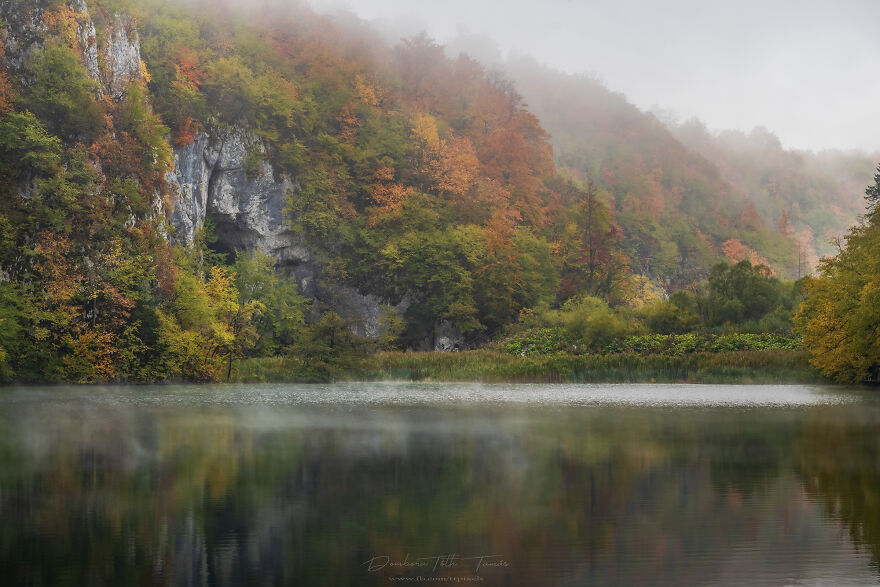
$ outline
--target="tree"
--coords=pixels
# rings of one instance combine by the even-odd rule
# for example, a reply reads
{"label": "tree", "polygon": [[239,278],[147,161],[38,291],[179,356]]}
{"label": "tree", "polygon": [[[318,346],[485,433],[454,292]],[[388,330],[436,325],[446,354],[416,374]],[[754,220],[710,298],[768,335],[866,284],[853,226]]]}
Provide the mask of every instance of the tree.
{"label": "tree", "polygon": [[544,319],[551,325],[561,327],[567,336],[594,350],[602,349],[612,341],[632,333],[634,329],[619,313],[615,313],[604,300],[590,296],[577,296],[566,301],[559,310],[545,312]]}
{"label": "tree", "polygon": [[561,273],[562,283],[560,298],[564,300],[574,295],[581,294],[610,298],[621,286],[627,275],[627,261],[616,249],[621,236],[611,217],[609,207],[592,180],[584,186],[569,178],[565,179],[559,177],[547,183],[549,187],[559,194],[563,209],[557,216],[553,231],[554,249],[562,261]]}
{"label": "tree", "polygon": [[73,50],[61,45],[49,44],[44,49],[35,51],[31,54],[28,66],[35,78],[27,90],[27,98],[30,109],[48,124],[50,131],[65,139],[74,139],[94,136],[103,125],[103,112],[96,99],[98,88],[97,82],[90,77]]}
{"label": "tree", "polygon": [[62,162],[61,143],[58,138],[48,133],[44,124],[30,111],[8,113],[0,119],[0,174],[10,183],[14,184],[30,175],[40,174],[45,175],[57,173]]}
{"label": "tree", "polygon": [[812,355],[811,364],[833,379],[848,383],[880,379],[880,276],[880,219],[876,213],[880,186],[880,167],[873,183],[865,192],[868,209],[867,222],[852,228],[844,239],[845,245],[836,256],[823,259],[819,265],[819,277],[807,277],[806,297],[795,314],[794,321]]}
{"label": "tree", "polygon": [[265,356],[274,354],[295,342],[303,327],[307,299],[298,294],[296,283],[279,275],[274,269],[275,259],[259,251],[238,253],[236,261],[232,268],[234,272],[239,306],[244,307],[254,302],[259,304],[259,309],[253,316],[253,322],[256,329],[257,339],[254,344],[253,353]]}
{"label": "tree", "polygon": [[694,331],[699,326],[700,320],[696,310],[696,301],[686,292],[679,291],[672,295],[668,301],[658,301],[644,307],[640,312],[641,318],[644,323],[652,332],[660,334],[676,334]]}
{"label": "tree", "polygon": [[754,266],[746,259],[734,265],[721,263],[713,267],[709,277],[708,322],[717,326],[728,324],[740,325],[748,321],[757,321],[780,305],[783,299],[779,280],[772,276],[769,269],[763,265]]}
{"label": "tree", "polygon": [[866,197],[865,197],[867,204],[868,214],[873,217],[878,209],[878,204],[880,204],[880,165],[878,165],[877,170],[874,176],[874,183],[866,188]]}
{"label": "tree", "polygon": [[207,381],[217,381],[229,377],[232,361],[242,356],[256,343],[257,335],[252,319],[257,312],[265,311],[265,306],[257,300],[241,299],[234,283],[235,274],[222,267],[214,266],[209,269],[207,279],[181,269],[178,275],[173,299],[165,308],[157,310],[159,321],[159,343],[162,347],[168,376]]}

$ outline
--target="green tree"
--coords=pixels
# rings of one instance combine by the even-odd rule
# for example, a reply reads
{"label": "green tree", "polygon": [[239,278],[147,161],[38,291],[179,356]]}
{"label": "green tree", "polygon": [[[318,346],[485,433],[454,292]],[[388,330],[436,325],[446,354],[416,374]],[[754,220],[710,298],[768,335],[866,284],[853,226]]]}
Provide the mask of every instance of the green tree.
{"label": "green tree", "polygon": [[853,383],[880,379],[880,266],[880,219],[877,214],[878,202],[876,194],[880,193],[880,169],[874,182],[866,191],[868,206],[867,222],[853,227],[846,236],[838,254],[820,261],[818,277],[807,278],[805,298],[794,316],[795,325],[812,354],[811,363],[829,377],[841,382]]}
{"label": "green tree", "polygon": [[614,340],[633,333],[636,329],[622,315],[611,309],[605,301],[599,298],[588,296],[579,296],[567,300],[560,309],[543,312],[542,319],[545,323],[562,328],[566,336],[593,350],[598,350],[604,347]]}
{"label": "green tree", "polygon": [[656,334],[676,334],[690,332],[700,327],[700,320],[696,310],[696,302],[693,297],[685,292],[676,292],[666,301],[659,301],[644,307],[640,312],[640,316],[646,327]]}
{"label": "green tree", "polygon": [[866,188],[866,194],[865,198],[867,203],[868,210],[868,214],[873,218],[880,205],[880,165],[878,165],[877,170],[874,176],[874,183]]}
{"label": "green tree", "polygon": [[309,301],[298,294],[296,283],[289,278],[285,278],[274,270],[275,259],[259,251],[255,251],[251,253],[240,252],[232,269],[235,274],[235,283],[239,297],[239,304],[242,308],[254,302],[259,303],[259,309],[252,318],[258,335],[252,352],[265,356],[276,354],[282,349],[295,343],[304,326],[304,315]]}
{"label": "green tree", "polygon": [[9,382],[16,373],[10,361],[20,343],[22,333],[19,325],[20,315],[19,308],[21,301],[14,285],[0,281],[0,382]]}
{"label": "green tree", "polygon": [[304,374],[313,379],[322,381],[331,379],[334,369],[347,366],[352,360],[362,355],[366,349],[366,341],[354,334],[351,329],[351,323],[332,310],[322,313],[319,319],[309,325],[288,349],[289,354],[301,361],[305,367]]}
{"label": "green tree", "polygon": [[46,122],[51,132],[65,139],[73,139],[93,137],[103,126],[103,111],[97,100],[98,84],[89,75],[73,50],[61,45],[49,43],[44,49],[34,51],[29,58],[28,68],[33,74],[33,82],[27,89],[26,98],[29,108]]}
{"label": "green tree", "polygon": [[48,132],[44,124],[30,111],[8,113],[0,119],[0,173],[9,184],[14,184],[32,174],[48,175],[58,172],[62,161],[60,140]]}
{"label": "green tree", "polygon": [[547,183],[550,188],[559,194],[565,206],[557,216],[551,230],[555,248],[560,258],[562,286],[559,297],[564,300],[575,295],[582,294],[610,299],[619,291],[628,273],[626,262],[616,247],[621,236],[611,218],[608,202],[609,194],[599,190],[591,180],[584,186],[570,179],[557,177]]}
{"label": "green tree", "polygon": [[745,260],[733,265],[722,263],[713,267],[709,277],[708,314],[708,321],[710,325],[720,326],[725,324],[740,325],[749,321],[756,322],[785,302],[782,283],[775,278],[767,267],[762,265],[753,266],[749,261]]}

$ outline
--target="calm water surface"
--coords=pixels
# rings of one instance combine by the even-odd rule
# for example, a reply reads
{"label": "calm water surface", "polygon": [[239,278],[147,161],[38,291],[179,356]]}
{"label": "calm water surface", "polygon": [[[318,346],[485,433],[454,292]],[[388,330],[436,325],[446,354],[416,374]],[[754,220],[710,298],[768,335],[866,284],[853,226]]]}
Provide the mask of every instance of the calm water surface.
{"label": "calm water surface", "polygon": [[0,388],[0,579],[8,585],[523,585],[877,585],[880,548],[880,394],[841,389],[795,386],[342,384],[316,385]]}

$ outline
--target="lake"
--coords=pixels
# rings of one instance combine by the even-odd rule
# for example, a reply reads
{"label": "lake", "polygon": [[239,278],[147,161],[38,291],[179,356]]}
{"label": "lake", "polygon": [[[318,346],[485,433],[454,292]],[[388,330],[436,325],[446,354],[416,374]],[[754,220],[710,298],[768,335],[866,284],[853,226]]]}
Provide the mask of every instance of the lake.
{"label": "lake", "polygon": [[877,585],[880,548],[880,394],[836,387],[671,385],[498,385],[418,383],[349,383],[326,385],[40,387],[0,389],[0,578],[8,585],[322,585],[463,584],[502,585]]}

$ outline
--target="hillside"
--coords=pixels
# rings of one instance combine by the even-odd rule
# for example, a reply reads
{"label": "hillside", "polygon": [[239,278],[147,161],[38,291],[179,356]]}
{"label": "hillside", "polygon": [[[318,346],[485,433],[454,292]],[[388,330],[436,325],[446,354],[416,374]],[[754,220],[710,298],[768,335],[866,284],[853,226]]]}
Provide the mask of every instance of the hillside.
{"label": "hillside", "polygon": [[868,184],[880,155],[851,152],[828,151],[816,153],[783,149],[777,137],[765,129],[758,128],[748,133],[727,131],[713,135],[698,121],[670,125],[672,132],[681,143],[713,163],[727,182],[740,192],[748,195],[764,218],[774,219],[779,229],[793,233],[803,250],[802,256],[808,265],[801,274],[816,266],[818,258],[838,252],[832,241],[840,237],[865,209],[864,186]]}
{"label": "hillside", "polygon": [[[749,135],[733,131],[713,135],[698,121],[667,124],[629,104],[625,98],[592,78],[560,73],[526,59],[510,61],[506,66],[529,106],[550,133],[557,163],[575,174],[589,175],[612,194],[631,257],[642,261],[642,271],[681,288],[715,259],[738,260],[742,258],[766,261],[783,277],[796,278],[814,268],[819,256],[833,252],[829,239],[841,235],[863,210],[863,187],[871,178],[876,157],[860,153],[825,152],[817,154],[784,150],[776,137],[764,129],[756,129]],[[802,260],[798,272],[798,251]]]}
{"label": "hillside", "polygon": [[288,354],[320,362],[375,348],[446,349],[485,342],[524,316],[592,296],[616,308],[638,308],[667,292],[701,282],[719,259],[766,261],[780,272],[791,266],[796,243],[710,161],[685,147],[663,125],[597,84],[523,64],[512,70],[516,84],[465,56],[449,59],[440,46],[422,35],[390,46],[363,23],[267,3],[256,11],[221,3],[116,0],[0,1],[3,51],[0,73],[0,315],[0,376],[25,380],[101,381],[228,378],[236,358]]}

